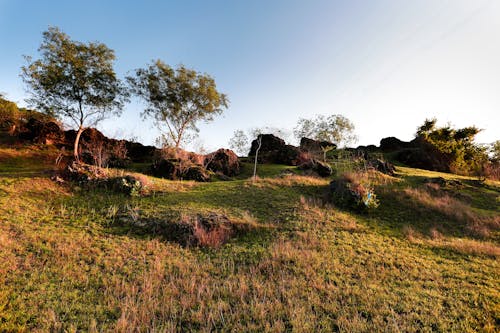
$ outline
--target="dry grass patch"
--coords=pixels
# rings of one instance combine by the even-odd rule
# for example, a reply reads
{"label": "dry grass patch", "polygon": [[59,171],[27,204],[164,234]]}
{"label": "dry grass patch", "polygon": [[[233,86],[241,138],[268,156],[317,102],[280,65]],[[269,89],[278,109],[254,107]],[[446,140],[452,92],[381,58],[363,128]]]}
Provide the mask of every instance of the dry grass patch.
{"label": "dry grass patch", "polygon": [[425,210],[429,208],[449,218],[462,224],[470,235],[483,238],[489,237],[492,231],[496,231],[500,226],[500,216],[489,217],[481,216],[473,211],[471,206],[449,195],[442,192],[434,185],[430,185],[431,192],[427,189],[407,188],[401,192],[412,204],[416,209],[420,208]]}
{"label": "dry grass patch", "polygon": [[286,175],[282,177],[268,178],[258,178],[254,180],[250,179],[245,182],[245,186],[253,186],[261,188],[277,188],[281,187],[304,186],[323,186],[328,185],[329,180],[315,177],[299,175],[292,174],[294,175]]}
{"label": "dry grass patch", "polygon": [[415,230],[410,226],[406,226],[403,230],[403,232],[406,237],[411,243],[429,246],[437,248],[444,248],[453,250],[459,253],[471,255],[483,255],[493,257],[500,257],[500,246],[491,242],[460,238],[446,237],[435,229],[431,229],[429,237],[427,237]]}

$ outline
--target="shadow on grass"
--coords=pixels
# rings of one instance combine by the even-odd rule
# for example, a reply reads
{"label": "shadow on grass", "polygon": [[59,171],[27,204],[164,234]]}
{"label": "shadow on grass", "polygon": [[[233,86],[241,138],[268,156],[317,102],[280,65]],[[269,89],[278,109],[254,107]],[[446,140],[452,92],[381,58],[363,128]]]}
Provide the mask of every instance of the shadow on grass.
{"label": "shadow on grass", "polygon": [[487,186],[481,185],[473,181],[461,180],[450,185],[441,186],[427,182],[429,177],[412,175],[403,177],[407,182],[394,186],[385,187],[379,186],[376,190],[381,203],[379,209],[374,212],[372,216],[376,222],[380,223],[392,232],[401,234],[405,228],[409,227],[418,232],[429,235],[437,231],[445,236],[460,237],[470,237],[480,239],[488,238],[497,231],[499,222],[494,215],[500,209],[497,201],[498,193],[496,188],[491,189]]}

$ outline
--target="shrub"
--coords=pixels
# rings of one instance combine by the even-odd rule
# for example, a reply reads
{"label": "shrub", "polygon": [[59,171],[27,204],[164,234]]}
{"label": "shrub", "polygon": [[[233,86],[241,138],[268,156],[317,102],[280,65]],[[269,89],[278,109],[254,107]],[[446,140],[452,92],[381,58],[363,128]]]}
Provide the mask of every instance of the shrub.
{"label": "shrub", "polygon": [[106,182],[111,189],[116,192],[123,193],[132,196],[139,196],[144,187],[140,180],[132,176],[126,176],[122,177],[116,177],[107,179]]}
{"label": "shrub", "polygon": [[333,180],[330,184],[330,193],[332,200],[335,204],[345,208],[352,209],[358,211],[367,211],[375,209],[379,206],[379,202],[372,186],[366,183],[367,176],[359,173],[348,173],[350,174],[345,174],[339,179]]}

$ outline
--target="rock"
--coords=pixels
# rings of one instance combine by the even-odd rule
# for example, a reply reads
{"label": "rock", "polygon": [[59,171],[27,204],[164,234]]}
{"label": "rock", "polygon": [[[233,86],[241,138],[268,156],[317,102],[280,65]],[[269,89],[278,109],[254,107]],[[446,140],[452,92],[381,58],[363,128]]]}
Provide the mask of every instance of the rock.
{"label": "rock", "polygon": [[155,146],[145,146],[140,143],[136,142],[126,141],[125,144],[127,150],[127,154],[129,158],[130,158],[132,162],[141,163],[145,163],[152,162],[153,157],[158,150]]}
{"label": "rock", "polygon": [[333,173],[333,171],[330,165],[324,162],[320,161],[316,161],[315,166],[313,169],[316,173],[317,172],[320,177],[330,177]]}
{"label": "rock", "polygon": [[289,165],[296,165],[300,150],[294,146],[285,144],[285,141],[271,134],[260,134],[258,138],[252,141],[251,151],[250,149],[249,157],[253,158],[255,155],[259,144],[257,143],[260,137],[262,141],[261,147],[258,153],[258,162],[261,163],[282,164]]}
{"label": "rock", "polygon": [[395,174],[395,168],[393,164],[389,162],[384,161],[380,159],[369,160],[368,165],[370,166],[376,170],[383,173],[392,176],[396,175]]}
{"label": "rock", "polygon": [[38,135],[35,139],[35,142],[49,145],[56,144],[64,144],[64,132],[57,123],[51,121],[46,123],[42,126]]}
{"label": "rock", "polygon": [[178,167],[176,163],[178,163],[178,161],[171,159],[163,159],[151,165],[151,174],[156,177],[164,178],[173,180],[178,179]]}
{"label": "rock", "polygon": [[193,164],[192,166],[188,167],[185,171],[181,173],[181,178],[185,180],[192,180],[200,182],[206,182],[210,181],[210,175],[207,171],[206,169],[201,166]]}
{"label": "rock", "polygon": [[330,165],[324,162],[318,160],[312,159],[310,160],[300,165],[299,164],[299,169],[304,170],[310,170],[314,172],[321,177],[328,177],[332,176],[333,172],[333,170]]}
{"label": "rock", "polygon": [[271,134],[260,134],[257,139],[253,140],[251,145],[251,149],[248,156],[255,156],[257,149],[259,145],[259,139],[261,139],[261,147],[259,151],[259,155],[266,152],[272,152],[281,150],[286,144],[284,140]]}
{"label": "rock", "polygon": [[232,150],[228,149],[220,149],[212,153],[205,155],[204,160],[204,164],[206,169],[217,173],[221,173],[227,176],[231,177],[236,175],[240,173],[240,163],[238,157]]}
{"label": "rock", "polygon": [[380,140],[380,149],[384,152],[391,152],[396,151],[401,149],[405,149],[412,148],[412,143],[403,141],[395,137],[387,137]]}
{"label": "rock", "polygon": [[45,121],[34,118],[30,118],[27,123],[23,127],[23,131],[19,134],[19,138],[23,140],[27,140],[31,141],[35,143],[44,144],[64,144],[65,140],[65,136],[63,131],[57,123],[53,121]]}
{"label": "rock", "polygon": [[180,179],[187,180],[193,180],[203,182],[210,181],[210,174],[206,169],[199,165],[194,164],[188,161],[182,161],[178,159],[163,159],[152,165],[151,170],[152,175],[156,177],[167,178],[165,179],[176,180]]}
{"label": "rock", "polygon": [[334,147],[335,150],[337,147],[337,145],[333,143],[326,141],[316,140],[303,137],[300,141],[300,150],[310,152],[316,152],[314,153],[322,152],[324,148],[329,147]]}
{"label": "rock", "polygon": [[443,172],[450,172],[450,168],[452,160],[451,155],[441,152],[431,144],[422,139],[418,138],[412,141],[413,148],[404,149],[397,152],[394,157],[395,160],[404,164],[410,167]]}

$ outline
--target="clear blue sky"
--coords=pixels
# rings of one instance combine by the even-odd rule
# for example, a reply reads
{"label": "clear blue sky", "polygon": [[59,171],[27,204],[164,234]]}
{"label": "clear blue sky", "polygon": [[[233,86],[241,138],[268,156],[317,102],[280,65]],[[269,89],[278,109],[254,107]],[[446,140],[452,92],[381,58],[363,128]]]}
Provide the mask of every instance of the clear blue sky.
{"label": "clear blue sky", "polygon": [[[270,126],[292,129],[300,117],[310,117],[316,114],[343,114],[355,123],[360,144],[377,144],[382,137],[393,135],[409,141],[426,117],[437,117],[441,125],[450,122],[455,126],[475,125],[485,130],[479,136],[480,142],[491,142],[500,138],[500,1],[474,0],[417,0],[413,1],[387,0],[353,1],[315,0],[260,0],[236,1],[232,0],[124,1],[28,1],[0,0],[0,91],[23,106],[26,95],[19,73],[24,61],[22,55],[36,56],[42,33],[49,26],[58,26],[75,40],[103,42],[116,51],[116,69],[120,76],[155,59],[159,58],[172,65],[181,63],[214,76],[220,90],[228,94],[231,104],[223,116],[208,124],[201,124],[200,138],[209,149],[225,146],[235,129]],[[151,124],[140,120],[141,104],[131,103],[120,118],[106,121],[98,127],[107,134],[122,137],[137,136],[143,143],[152,143],[159,134]]]}

